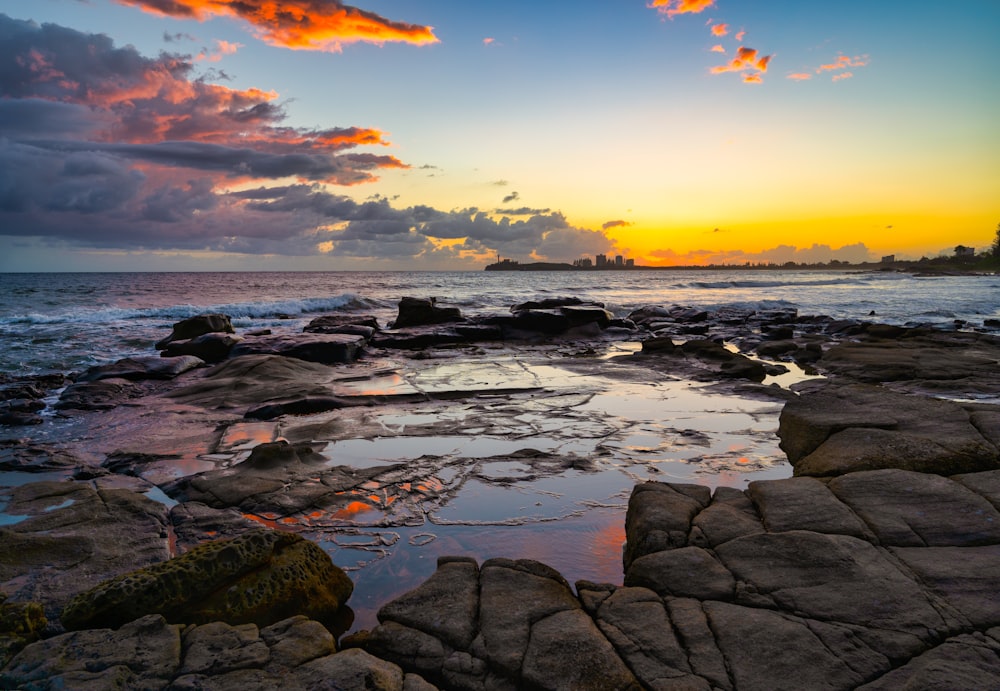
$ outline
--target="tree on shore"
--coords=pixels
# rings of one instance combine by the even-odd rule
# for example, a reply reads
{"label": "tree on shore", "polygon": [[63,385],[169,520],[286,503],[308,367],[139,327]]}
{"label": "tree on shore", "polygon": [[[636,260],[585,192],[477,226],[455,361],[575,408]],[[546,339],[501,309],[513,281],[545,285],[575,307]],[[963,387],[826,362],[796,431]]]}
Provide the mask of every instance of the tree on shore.
{"label": "tree on shore", "polygon": [[995,259],[1000,259],[1000,223],[998,223],[996,230],[996,236],[992,245],[991,250],[992,257]]}

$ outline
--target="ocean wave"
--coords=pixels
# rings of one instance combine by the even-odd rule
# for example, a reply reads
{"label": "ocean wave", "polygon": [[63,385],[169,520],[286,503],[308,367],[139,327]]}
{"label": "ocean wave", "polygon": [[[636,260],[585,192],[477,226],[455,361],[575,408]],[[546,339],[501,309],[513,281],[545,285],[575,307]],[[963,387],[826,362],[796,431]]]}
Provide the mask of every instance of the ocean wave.
{"label": "ocean wave", "polygon": [[154,308],[79,308],[56,314],[31,313],[0,318],[0,325],[100,324],[139,320],[153,320],[176,321],[206,313],[223,313],[235,320],[265,319],[333,311],[362,311],[390,307],[381,301],[365,298],[352,293],[345,293],[337,296],[268,301],[260,301],[199,306],[188,304]]}
{"label": "ocean wave", "polygon": [[810,280],[741,280],[719,281],[696,281],[679,285],[684,288],[715,290],[736,289],[755,289],[766,288],[832,286],[861,285],[868,282],[865,278],[858,276],[839,278],[825,278]]}

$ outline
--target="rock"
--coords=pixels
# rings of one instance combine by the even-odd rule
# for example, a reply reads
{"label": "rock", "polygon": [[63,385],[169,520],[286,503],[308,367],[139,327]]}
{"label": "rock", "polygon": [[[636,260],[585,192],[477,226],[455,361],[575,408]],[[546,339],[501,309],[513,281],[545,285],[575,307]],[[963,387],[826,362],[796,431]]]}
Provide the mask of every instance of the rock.
{"label": "rock", "polygon": [[215,313],[207,313],[188,318],[174,324],[171,335],[155,344],[156,349],[161,350],[174,341],[187,340],[195,338],[204,334],[215,332],[234,333],[230,318],[226,315]]}
{"label": "rock", "polygon": [[613,315],[601,306],[593,305],[578,305],[576,306],[564,306],[560,308],[560,312],[569,318],[571,327],[589,324],[596,324],[599,328],[604,329],[608,327],[613,319]]}
{"label": "rock", "polygon": [[0,408],[0,425],[7,426],[30,426],[42,424],[45,420],[41,416],[31,412],[12,410]]}
{"label": "rock", "polygon": [[442,325],[415,326],[381,331],[372,338],[372,346],[385,348],[414,350],[432,347],[448,346],[487,341],[502,340],[504,336],[502,328],[498,324],[457,323]]}
{"label": "rock", "polygon": [[476,632],[476,626],[479,609],[479,568],[473,559],[445,558],[438,559],[438,568],[430,578],[415,589],[381,608],[378,614],[379,622],[392,621],[423,632],[441,640],[456,649],[469,650]]}
{"label": "rock", "polygon": [[123,379],[131,381],[137,381],[149,379],[171,379],[185,372],[206,364],[200,358],[189,355],[182,355],[175,357],[138,357],[122,359],[110,364],[91,367],[76,378],[76,382],[93,382],[109,379]]}
{"label": "rock", "polygon": [[625,571],[629,570],[634,560],[645,554],[687,546],[692,518],[709,504],[711,495],[709,488],[701,486],[647,482],[634,487],[630,497],[626,521],[626,547],[623,555]]}
{"label": "rock", "polygon": [[103,691],[110,688],[145,689],[165,689],[181,663],[181,645],[180,626],[168,625],[162,616],[152,615],[127,624],[117,631],[101,629],[70,632],[29,645],[14,658],[0,673],[0,685],[4,688],[43,688]]}
{"label": "rock", "polygon": [[678,640],[669,616],[661,599],[653,592],[644,588],[625,587],[616,589],[600,606],[597,615],[598,626],[645,688],[679,688],[708,690],[710,686],[706,680],[693,676],[687,653]]}
{"label": "rock", "polygon": [[789,340],[775,340],[766,342],[760,344],[756,349],[757,354],[763,357],[774,357],[785,354],[790,353],[799,349],[799,345],[795,341]]}
{"label": "rock", "polygon": [[947,640],[903,665],[868,683],[858,687],[858,691],[895,691],[899,689],[985,689],[995,687],[1000,675],[1000,645],[996,636],[992,637],[977,632],[970,634],[964,634]]}
{"label": "rock", "polygon": [[707,551],[699,547],[690,546],[665,550],[641,556],[632,562],[625,575],[624,585],[651,589],[662,597],[670,596],[717,600],[732,600],[735,592],[735,582],[732,574]]}
{"label": "rock", "polygon": [[36,602],[7,602],[7,595],[0,591],[0,669],[4,666],[13,656],[27,645],[39,639],[47,624],[43,606]]}
{"label": "rock", "polygon": [[233,347],[244,339],[229,333],[218,333],[214,332],[201,335],[191,339],[182,341],[173,341],[167,344],[161,354],[163,357],[188,356],[194,356],[208,363],[218,363],[228,358]]}
{"label": "rock", "polygon": [[349,334],[319,334],[306,333],[291,335],[275,335],[246,338],[231,348],[230,357],[237,357],[251,355],[276,355],[325,364],[341,364],[350,363],[357,359],[366,342],[365,337]]}
{"label": "rock", "polygon": [[532,301],[528,301],[511,306],[510,311],[514,313],[527,310],[536,310],[540,309],[544,310],[557,309],[562,307],[586,305],[601,308],[605,306],[601,303],[585,302],[579,298],[570,296],[566,297],[547,298],[540,300]]}
{"label": "rock", "polygon": [[163,486],[163,491],[178,501],[202,503],[217,509],[238,507],[247,513],[260,514],[269,513],[282,517],[320,508],[332,511],[364,499],[348,492],[398,465],[391,465],[357,469],[329,464],[327,458],[315,452],[309,444],[291,445],[284,441],[256,445],[248,459],[228,468],[213,470],[182,478]]}
{"label": "rock", "polygon": [[462,321],[463,319],[458,308],[452,307],[445,308],[436,305],[436,298],[422,298],[404,297],[399,301],[397,317],[393,324],[393,328],[398,329],[406,327]]}
{"label": "rock", "polygon": [[54,620],[63,606],[71,597],[107,578],[167,559],[169,555],[166,507],[145,496],[126,489],[95,489],[87,483],[67,481],[47,481],[27,484],[14,489],[5,511],[13,515],[28,516],[23,521],[0,528],[0,586],[13,598],[20,601],[37,601],[45,604],[47,618]]}
{"label": "rock", "polygon": [[547,335],[556,335],[567,331],[573,324],[569,316],[557,309],[530,309],[515,312],[511,324],[511,328],[520,331],[535,332]]}
{"label": "rock", "polygon": [[304,327],[303,331],[311,333],[352,333],[359,334],[364,332],[355,331],[349,329],[362,329],[370,333],[365,337],[371,339],[371,334],[379,330],[379,325],[375,316],[369,315],[351,315],[339,314],[337,315],[324,315],[313,319]]}
{"label": "rock", "polygon": [[745,536],[716,547],[717,557],[733,575],[778,608],[807,618],[853,624],[875,630],[906,632],[917,640],[926,641],[952,629],[958,622],[939,612],[936,602],[882,553],[866,541],[843,535],[825,535],[802,531]]}
{"label": "rock", "polygon": [[294,396],[330,396],[330,384],[336,376],[336,370],[327,365],[274,355],[246,355],[228,360],[206,371],[200,379],[164,394],[169,398],[178,402],[210,408],[239,408],[275,400],[284,400]]}
{"label": "rock", "polygon": [[834,475],[853,471],[886,468],[897,468],[948,475],[966,472],[976,472],[1000,467],[1000,451],[983,437],[971,422],[969,413],[956,404],[949,401],[902,394],[871,386],[829,387],[803,395],[787,403],[780,416],[778,434],[797,475]]}
{"label": "rock", "polygon": [[869,383],[891,383],[895,386],[912,390],[935,390],[965,397],[971,392],[996,392],[1000,387],[1000,339],[993,335],[970,332],[946,332],[935,329],[907,329],[896,337],[891,336],[899,331],[894,327],[881,327],[875,330],[876,338],[869,326],[865,338],[858,342],[843,342],[828,349],[817,365],[825,371],[842,378]]}
{"label": "rock", "polygon": [[819,533],[849,535],[875,543],[875,537],[869,527],[823,483],[813,478],[799,477],[780,480],[750,482],[747,492],[761,516],[768,532],[784,532],[792,530],[807,530]]}
{"label": "rock", "polygon": [[124,402],[144,395],[144,390],[138,385],[133,382],[123,379],[103,379],[98,381],[77,383],[67,387],[62,393],[58,402],[55,407],[60,410],[83,410],[87,411],[106,410],[111,410]]}
{"label": "rock", "polygon": [[518,678],[532,634],[532,624],[554,614],[581,608],[565,580],[556,572],[547,566],[528,560],[490,559],[483,563],[480,572],[480,599],[479,628],[487,662],[499,673],[511,679]]}
{"label": "rock", "polygon": [[306,614],[321,621],[331,620],[353,591],[353,583],[318,546],[295,534],[258,529],[232,539],[205,543],[176,558],[111,579],[75,597],[63,611],[61,620],[68,629],[81,629],[98,625],[115,627],[149,614],[161,614],[178,623],[203,623],[222,621],[232,624],[254,623],[262,627],[297,614]]}
{"label": "rock", "polygon": [[321,623],[301,615],[297,615],[261,629],[260,636],[270,649],[269,662],[288,668],[296,667],[310,661],[336,652],[336,643],[329,631]]}
{"label": "rock", "polygon": [[642,687],[611,645],[601,634],[594,622],[580,608],[555,612],[532,624],[520,676],[527,688],[550,689],[556,691],[604,691],[609,688],[624,691],[641,691]]}
{"label": "rock", "polygon": [[396,665],[379,659],[360,649],[350,649],[338,654],[326,656],[303,665],[297,669],[294,678],[301,681],[303,689],[329,688],[339,691],[403,691],[403,671]]}
{"label": "rock", "polygon": [[869,526],[883,546],[908,547],[966,546],[1000,544],[1000,512],[986,499],[957,482],[935,475],[892,469],[851,473],[836,478],[829,483],[829,489]]}
{"label": "rock", "polygon": [[269,661],[270,653],[267,644],[260,639],[258,627],[253,624],[234,626],[218,621],[196,626],[190,626],[182,633],[182,643],[184,650],[183,663],[178,672],[179,675],[196,674],[220,675],[237,670],[261,667]]}
{"label": "rock", "polygon": [[727,487],[718,487],[713,494],[711,504],[706,508],[698,513],[692,521],[692,528],[689,540],[694,545],[704,547],[714,547],[741,536],[761,533],[765,530],[753,504],[743,492]]}
{"label": "rock", "polygon": [[834,648],[830,640],[832,631],[817,632],[816,628],[826,625],[775,612],[720,602],[705,602],[704,608],[725,657],[736,689],[766,691],[808,689],[852,689],[875,674],[887,671],[892,667],[887,659],[870,650],[850,655],[847,650]]}
{"label": "rock", "polygon": [[918,547],[894,548],[892,552],[915,576],[928,590],[960,614],[966,627],[983,628],[1000,625],[1000,603],[996,596],[1000,580],[1000,545],[991,545],[968,547]]}
{"label": "rock", "polygon": [[263,420],[272,420],[285,415],[308,415],[347,407],[354,404],[340,397],[332,396],[302,396],[281,401],[277,401],[249,408],[243,416],[248,419]]}

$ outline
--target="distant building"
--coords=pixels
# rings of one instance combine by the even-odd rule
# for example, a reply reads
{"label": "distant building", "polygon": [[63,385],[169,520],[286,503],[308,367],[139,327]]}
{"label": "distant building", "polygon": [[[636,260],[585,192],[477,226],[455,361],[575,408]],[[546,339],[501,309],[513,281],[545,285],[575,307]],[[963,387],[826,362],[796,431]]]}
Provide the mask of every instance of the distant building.
{"label": "distant building", "polygon": [[625,264],[626,268],[633,268],[635,265],[635,260],[633,259],[626,259]]}
{"label": "distant building", "polygon": [[602,268],[607,267],[608,263],[606,255],[602,254],[598,254],[596,257],[596,268]]}
{"label": "distant building", "polygon": [[886,255],[881,258],[881,263],[885,264],[889,264],[894,263],[896,259],[895,255]]}
{"label": "distant building", "polygon": [[593,265],[592,259],[586,257],[584,258],[578,259],[573,262],[573,265],[582,268],[591,268]]}
{"label": "distant building", "polygon": [[616,255],[614,260],[615,266],[620,267],[624,266],[624,259],[622,255]]}
{"label": "distant building", "polygon": [[972,247],[968,247],[961,245],[956,246],[954,251],[955,257],[961,258],[964,257],[975,257],[975,249]]}

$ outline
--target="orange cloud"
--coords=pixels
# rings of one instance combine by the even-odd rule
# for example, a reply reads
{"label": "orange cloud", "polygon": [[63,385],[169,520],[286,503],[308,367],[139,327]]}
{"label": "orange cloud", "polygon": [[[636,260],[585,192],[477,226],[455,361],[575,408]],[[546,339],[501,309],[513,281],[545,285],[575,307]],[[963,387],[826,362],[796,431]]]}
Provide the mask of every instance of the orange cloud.
{"label": "orange cloud", "polygon": [[652,0],[648,7],[653,8],[657,8],[660,13],[665,14],[671,18],[678,14],[693,13],[699,13],[715,5],[715,0]]}
{"label": "orange cloud", "polygon": [[736,41],[741,42],[742,42],[746,32],[745,30],[742,30],[737,33],[736,33],[734,37]]}
{"label": "orange cloud", "polygon": [[483,44],[488,46],[494,43],[495,43],[495,38],[489,37],[487,37],[483,39]]}
{"label": "orange cloud", "polygon": [[343,4],[337,0],[117,0],[120,4],[138,7],[146,12],[178,18],[190,18],[205,20],[213,16],[236,17],[249,23],[259,38],[268,44],[285,48],[339,52],[344,44],[363,42],[381,44],[391,41],[422,45],[439,42],[431,27],[392,21],[373,13]]}
{"label": "orange cloud", "polygon": [[726,36],[729,32],[729,24],[719,23],[721,24],[716,24],[711,27],[711,33],[716,36]]}
{"label": "orange cloud", "polygon": [[791,73],[785,78],[797,81],[804,81],[812,79],[812,74],[808,73]]}
{"label": "orange cloud", "polygon": [[225,56],[235,54],[240,48],[244,47],[243,44],[230,42],[223,40],[215,40],[216,46],[215,50],[210,51],[204,48],[198,55],[197,60],[206,60],[212,62],[218,62]]}
{"label": "orange cloud", "polygon": [[833,76],[831,80],[835,82],[841,80],[851,78],[854,76],[852,72],[847,71]]}
{"label": "orange cloud", "polygon": [[711,67],[711,74],[720,74],[730,72],[742,72],[744,83],[760,83],[762,80],[760,75],[766,72],[772,55],[759,56],[757,49],[742,46],[737,49],[736,56],[726,65]]}
{"label": "orange cloud", "polygon": [[824,71],[832,71],[844,69],[851,67],[862,67],[868,65],[868,55],[851,57],[840,54],[835,62],[821,65],[816,71],[818,73]]}
{"label": "orange cloud", "polygon": [[725,48],[721,45],[718,44],[713,46],[710,50],[713,52],[725,54],[726,52]]}

